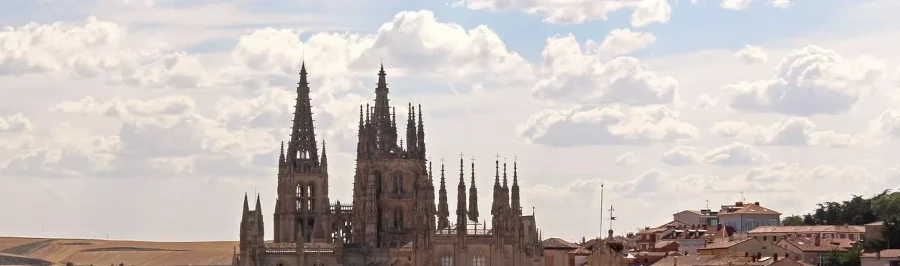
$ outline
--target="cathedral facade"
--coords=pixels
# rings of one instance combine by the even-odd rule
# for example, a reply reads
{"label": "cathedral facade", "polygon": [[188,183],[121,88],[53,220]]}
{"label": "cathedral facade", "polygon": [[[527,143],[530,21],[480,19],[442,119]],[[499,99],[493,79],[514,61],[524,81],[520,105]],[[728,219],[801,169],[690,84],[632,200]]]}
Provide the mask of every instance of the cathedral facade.
{"label": "cathedral facade", "polygon": [[[278,182],[273,224],[274,241],[264,240],[265,227],[258,194],[254,211],[250,209],[246,194],[240,226],[240,243],[233,260],[234,266],[359,266],[382,265],[411,266],[536,266],[541,264],[543,251],[534,215],[523,215],[522,210],[516,163],[512,165],[511,186],[508,181],[507,165],[496,160],[492,191],[491,224],[479,223],[476,181],[473,160],[468,178],[470,185],[467,189],[463,157],[459,163],[455,222],[450,221],[446,185],[445,166],[441,163],[439,173],[434,174],[432,164],[427,158],[424,126],[420,106],[408,106],[405,141],[399,137],[395,109],[391,106],[384,67],[379,70],[374,105],[360,106],[356,163],[351,203],[330,202],[328,164],[324,140],[319,152],[310,103],[310,91],[305,64],[302,64],[290,140],[282,145],[278,166]],[[435,175],[439,175],[437,197],[435,205]]]}

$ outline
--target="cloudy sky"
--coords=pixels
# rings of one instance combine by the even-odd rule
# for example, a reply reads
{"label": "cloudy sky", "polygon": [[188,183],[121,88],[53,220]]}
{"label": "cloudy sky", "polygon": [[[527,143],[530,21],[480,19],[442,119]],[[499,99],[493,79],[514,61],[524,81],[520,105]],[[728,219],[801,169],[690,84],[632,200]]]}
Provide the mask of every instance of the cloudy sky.
{"label": "cloudy sky", "polygon": [[350,201],[358,106],[373,99],[378,63],[385,63],[393,101],[402,117],[408,102],[423,105],[429,155],[436,164],[445,159],[450,176],[457,176],[459,153],[475,158],[481,213],[488,214],[495,156],[510,163],[517,157],[526,213],[534,207],[543,235],[577,239],[600,234],[600,184],[605,184],[604,210],[613,205],[616,232],[666,223],[679,210],[713,208],[745,198],[790,215],[809,212],[819,202],[900,187],[898,165],[900,126],[898,68],[900,64],[900,4],[892,0],[605,0],[583,1],[519,0],[375,0],[290,1],[270,0],[5,0],[0,14],[0,235],[181,241],[237,239],[243,193],[260,192],[270,239],[278,143],[287,139],[298,69],[304,58],[310,74],[318,137],[328,142],[332,200]]}

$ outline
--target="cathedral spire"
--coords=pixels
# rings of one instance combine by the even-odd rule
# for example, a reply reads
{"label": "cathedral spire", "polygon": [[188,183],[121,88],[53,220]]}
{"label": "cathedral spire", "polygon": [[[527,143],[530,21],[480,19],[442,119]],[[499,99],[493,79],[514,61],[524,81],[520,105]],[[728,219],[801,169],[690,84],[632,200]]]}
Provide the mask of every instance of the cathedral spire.
{"label": "cathedral spire", "polygon": [[327,167],[327,160],[326,147],[326,143],[324,139],[323,139],[322,143],[322,147],[321,160],[321,166],[323,167]]}
{"label": "cathedral spire", "polygon": [[[241,216],[245,216],[250,212],[249,209],[248,196],[246,192],[245,195],[243,203],[243,215]],[[242,222],[244,219],[245,218],[242,218]]]}
{"label": "cathedral spire", "polygon": [[466,194],[466,187],[464,179],[464,159],[461,153],[459,174],[457,208],[456,212],[457,222],[456,229],[458,235],[466,235],[467,222],[466,215],[467,217]]}
{"label": "cathedral spire", "polygon": [[513,180],[511,200],[511,207],[514,213],[521,215],[522,212],[521,207],[520,194],[520,190],[518,182],[517,171],[517,159],[514,159],[513,168]]}
{"label": "cathedral spire", "polygon": [[358,158],[365,154],[366,141],[365,136],[365,131],[363,107],[364,106],[360,105],[360,109],[358,127],[358,137],[357,152],[357,156]]}
{"label": "cathedral spire", "polygon": [[417,146],[418,142],[417,131],[415,117],[415,107],[410,103],[409,103],[407,119],[407,142],[407,150],[410,157],[414,158],[418,158]]}
{"label": "cathedral spire", "polygon": [[284,141],[282,141],[281,144],[279,159],[279,164],[284,162],[285,160],[285,154],[284,145]]}
{"label": "cathedral spire", "polygon": [[254,211],[255,213],[256,219],[257,225],[256,223],[258,237],[263,236],[264,234],[264,227],[262,211],[260,199],[260,195],[258,193],[257,195],[256,206]]}
{"label": "cathedral spire", "polygon": [[509,202],[509,196],[510,196],[508,183],[507,180],[507,165],[505,161],[503,164],[503,177],[501,195],[501,203],[504,209],[508,209],[510,207]]}
{"label": "cathedral spire", "polygon": [[378,74],[379,77],[376,89],[375,103],[373,117],[374,133],[378,142],[378,146],[377,147],[381,153],[386,153],[393,149],[397,145],[396,140],[396,131],[392,117],[391,109],[388,97],[389,90],[385,78],[386,74],[382,65]]}
{"label": "cathedral spire", "polygon": [[309,84],[307,80],[307,73],[304,62],[301,67],[300,78],[296,92],[297,92],[293,121],[291,136],[288,149],[287,160],[293,167],[300,167],[300,169],[310,169],[314,166],[318,166],[318,154],[315,137],[315,128],[313,124],[311,105]]}
{"label": "cathedral spire", "polygon": [[438,229],[444,229],[449,227],[449,211],[447,195],[445,180],[445,174],[444,165],[442,159],[441,168],[440,185],[439,192],[438,215]]}
{"label": "cathedral spire", "polygon": [[499,165],[499,155],[496,156],[495,163],[495,178],[493,187],[492,204],[491,212],[492,216],[496,217],[500,214],[501,208],[500,202],[501,192],[501,188],[499,176],[500,176]]}
{"label": "cathedral spire", "polygon": [[471,169],[471,185],[469,191],[469,199],[468,216],[469,220],[477,223],[479,214],[478,212],[477,195],[477,190],[475,182],[475,169],[474,158],[472,158]]}
{"label": "cathedral spire", "polygon": [[420,155],[420,158],[425,158],[426,154],[425,144],[424,129],[422,115],[422,108],[420,104],[418,107],[418,122],[417,137],[418,141],[417,145],[417,149]]}

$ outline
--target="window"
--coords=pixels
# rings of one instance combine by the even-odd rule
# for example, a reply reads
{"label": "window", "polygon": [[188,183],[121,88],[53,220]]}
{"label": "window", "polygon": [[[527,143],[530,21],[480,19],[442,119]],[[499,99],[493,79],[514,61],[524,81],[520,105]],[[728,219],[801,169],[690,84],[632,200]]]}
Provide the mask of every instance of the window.
{"label": "window", "polygon": [[481,254],[478,254],[473,257],[473,259],[472,266],[484,266],[486,265],[486,261],[485,256]]}
{"label": "window", "polygon": [[395,210],[394,214],[394,218],[393,227],[396,228],[403,228],[403,210],[399,208]]}
{"label": "window", "polygon": [[393,191],[396,193],[403,193],[404,188],[403,183],[403,177],[402,173],[398,172],[397,171],[394,175],[394,180]]}
{"label": "window", "polygon": [[441,259],[441,266],[453,266],[453,257],[450,255],[444,255]]}

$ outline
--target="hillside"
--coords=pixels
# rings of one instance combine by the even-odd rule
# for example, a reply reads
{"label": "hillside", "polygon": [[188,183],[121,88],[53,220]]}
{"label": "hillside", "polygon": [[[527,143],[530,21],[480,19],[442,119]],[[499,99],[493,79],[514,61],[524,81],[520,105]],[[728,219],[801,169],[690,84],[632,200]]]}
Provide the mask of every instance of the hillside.
{"label": "hillside", "polygon": [[237,245],[237,241],[195,242],[154,242],[110,240],[20,238],[9,237],[0,237],[0,265],[63,265],[67,262],[71,262],[77,265],[93,265],[102,266],[123,263],[127,265],[230,265],[234,249]]}

